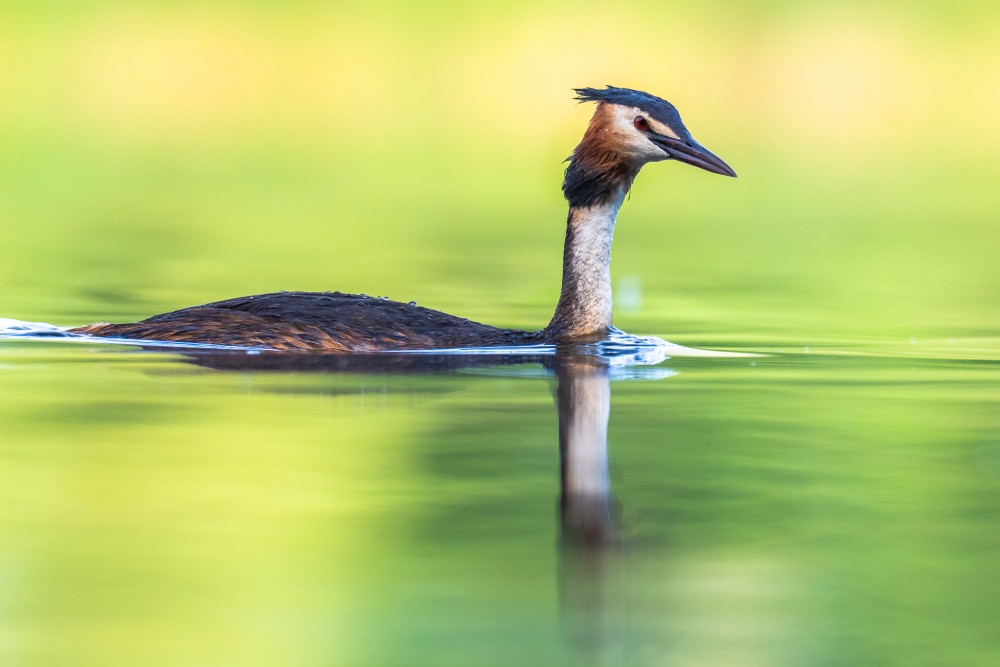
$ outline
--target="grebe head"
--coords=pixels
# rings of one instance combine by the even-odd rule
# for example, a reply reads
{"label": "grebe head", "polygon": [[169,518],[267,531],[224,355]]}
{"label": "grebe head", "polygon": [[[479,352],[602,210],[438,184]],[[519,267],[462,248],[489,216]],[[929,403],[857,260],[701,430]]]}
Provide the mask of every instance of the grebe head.
{"label": "grebe head", "polygon": [[564,175],[563,192],[569,204],[566,241],[564,247],[563,280],[559,303],[545,334],[556,340],[580,340],[607,335],[612,323],[612,295],[610,265],[611,246],[618,212],[633,181],[644,164],[673,159],[721,175],[736,176],[735,172],[722,160],[696,142],[685,127],[675,107],[661,98],[640,91],[609,86],[604,89],[584,88],[576,90],[578,101],[597,102],[597,108],[581,141],[573,151]]}
{"label": "grebe head", "polygon": [[676,108],[665,100],[645,92],[630,89],[608,86],[604,89],[586,88],[576,89],[577,99],[584,102],[597,102],[598,106],[584,140],[599,145],[602,150],[617,154],[637,168],[646,163],[672,159],[718,174],[735,177],[736,172],[718,157],[695,141],[683,123]]}

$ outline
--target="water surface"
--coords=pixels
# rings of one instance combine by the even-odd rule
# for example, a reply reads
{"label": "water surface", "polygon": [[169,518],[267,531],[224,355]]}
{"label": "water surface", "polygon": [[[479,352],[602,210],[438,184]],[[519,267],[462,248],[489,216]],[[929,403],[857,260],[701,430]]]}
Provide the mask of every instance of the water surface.
{"label": "water surface", "polygon": [[284,363],[281,355],[199,351],[150,352],[122,346],[8,339],[0,341],[0,396],[4,614],[2,644],[6,664],[591,665],[708,664],[774,665],[939,664],[990,664],[998,655],[996,624],[1000,587],[994,573],[1000,549],[1000,372],[996,360],[952,346],[910,345],[894,355],[864,351],[778,352],[750,358],[671,358],[617,377],[605,358],[588,354],[463,360],[435,355],[388,355],[377,361]]}

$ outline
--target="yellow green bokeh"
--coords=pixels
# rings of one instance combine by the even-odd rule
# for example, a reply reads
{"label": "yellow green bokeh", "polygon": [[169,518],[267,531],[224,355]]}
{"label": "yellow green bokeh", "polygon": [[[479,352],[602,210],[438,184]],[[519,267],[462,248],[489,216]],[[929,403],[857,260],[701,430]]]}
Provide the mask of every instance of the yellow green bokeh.
{"label": "yellow green bokeh", "polygon": [[646,309],[619,313],[619,325],[675,338],[711,330],[797,337],[959,336],[964,329],[996,327],[997,158],[1000,106],[997,10],[989,4],[825,3],[509,3],[493,8],[474,3],[6,3],[0,10],[0,212],[6,231],[0,264],[6,316],[74,323],[96,318],[123,317],[239,294],[278,289],[337,289],[377,293],[526,327],[544,322],[555,299],[564,213],[559,188],[562,161],[578,140],[589,110],[570,101],[572,86],[613,84],[652,90],[677,104],[696,137],[736,166],[741,179],[731,183],[674,164],[646,169],[621,217],[613,272],[641,280]]}

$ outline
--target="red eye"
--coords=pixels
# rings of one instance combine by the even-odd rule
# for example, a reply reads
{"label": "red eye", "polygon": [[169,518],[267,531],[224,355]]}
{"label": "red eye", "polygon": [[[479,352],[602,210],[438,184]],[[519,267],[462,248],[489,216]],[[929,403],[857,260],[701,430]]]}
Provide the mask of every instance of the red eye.
{"label": "red eye", "polygon": [[650,129],[648,121],[642,116],[637,116],[634,120],[634,125],[637,130],[644,132]]}

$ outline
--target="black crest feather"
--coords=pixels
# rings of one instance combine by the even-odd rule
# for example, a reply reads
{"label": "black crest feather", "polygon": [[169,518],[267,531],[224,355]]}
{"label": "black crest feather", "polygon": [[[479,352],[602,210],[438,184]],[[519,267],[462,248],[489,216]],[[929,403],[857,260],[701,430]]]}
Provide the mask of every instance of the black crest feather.
{"label": "black crest feather", "polygon": [[607,85],[604,89],[592,88],[575,88],[576,99],[582,102],[589,102],[606,103],[639,108],[646,114],[671,128],[682,137],[689,135],[676,108],[670,103],[663,99],[643,91]]}

